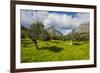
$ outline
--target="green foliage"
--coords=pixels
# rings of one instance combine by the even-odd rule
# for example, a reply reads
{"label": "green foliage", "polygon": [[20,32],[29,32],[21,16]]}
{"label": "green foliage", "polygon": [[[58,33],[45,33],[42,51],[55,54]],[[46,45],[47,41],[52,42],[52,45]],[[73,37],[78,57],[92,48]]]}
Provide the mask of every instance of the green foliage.
{"label": "green foliage", "polygon": [[89,32],[85,33],[81,33],[82,36],[81,37],[80,36],[81,40],[87,41],[85,40],[89,40]]}
{"label": "green foliage", "polygon": [[43,31],[43,35],[41,39],[42,40],[47,41],[51,40],[49,33],[48,34],[47,30],[45,30]]}
{"label": "green foliage", "polygon": [[21,42],[21,62],[25,63],[32,62],[40,62],[55,61],[61,61],[76,60],[85,60],[89,59],[89,41],[85,41],[81,42],[83,41],[78,42],[80,41],[75,41],[73,42],[74,44],[70,46],[70,44],[69,46],[70,41],[64,41],[66,42],[59,40],[44,41],[38,40],[38,43],[39,49],[35,49],[35,45],[33,44],[31,39],[27,38],[28,39],[22,39]]}
{"label": "green foliage", "polygon": [[31,38],[32,39],[41,40],[45,40],[46,41],[50,40],[50,36],[48,32],[46,32],[48,31],[44,29],[44,27],[43,23],[39,22],[35,22],[37,23],[33,23],[30,27],[29,31],[29,35]]}
{"label": "green foliage", "polygon": [[24,28],[26,27],[21,26],[21,38],[27,38],[28,36],[28,29]]}
{"label": "green foliage", "polygon": [[33,23],[30,27],[29,32],[29,36],[33,39],[37,39],[35,40],[40,39],[43,37],[44,25],[40,22],[37,22]]}

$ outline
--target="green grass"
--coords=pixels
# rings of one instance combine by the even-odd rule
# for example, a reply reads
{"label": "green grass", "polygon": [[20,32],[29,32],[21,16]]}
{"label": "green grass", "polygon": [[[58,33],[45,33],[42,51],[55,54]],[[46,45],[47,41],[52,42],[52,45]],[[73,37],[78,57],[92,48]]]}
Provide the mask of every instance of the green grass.
{"label": "green grass", "polygon": [[89,59],[89,43],[88,41],[82,42],[83,41],[79,42],[75,41],[74,40],[73,45],[69,45],[70,41],[64,41],[66,42],[58,40],[46,41],[39,41],[38,39],[38,44],[39,48],[37,50],[35,47],[34,42],[33,42],[29,39],[22,39],[21,42],[21,62],[25,63],[26,62],[41,62],[56,61],[61,61],[76,60],[85,60]]}

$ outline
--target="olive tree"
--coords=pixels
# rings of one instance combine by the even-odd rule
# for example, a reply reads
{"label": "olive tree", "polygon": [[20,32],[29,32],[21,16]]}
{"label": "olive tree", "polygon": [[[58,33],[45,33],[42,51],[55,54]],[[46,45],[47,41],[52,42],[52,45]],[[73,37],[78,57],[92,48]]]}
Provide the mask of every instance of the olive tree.
{"label": "olive tree", "polygon": [[43,37],[44,25],[40,22],[37,22],[33,23],[30,27],[29,32],[29,36],[35,44],[36,48],[38,48],[38,44],[37,40]]}

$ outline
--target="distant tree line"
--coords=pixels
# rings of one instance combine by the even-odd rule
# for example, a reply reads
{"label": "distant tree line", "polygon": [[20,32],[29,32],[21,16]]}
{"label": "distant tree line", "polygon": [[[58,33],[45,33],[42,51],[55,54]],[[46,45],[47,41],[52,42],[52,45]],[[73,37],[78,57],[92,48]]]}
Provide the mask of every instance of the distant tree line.
{"label": "distant tree line", "polygon": [[89,40],[89,32],[81,33],[73,32],[75,33],[71,33],[65,36],[66,41],[67,40],[80,41],[85,41]]}

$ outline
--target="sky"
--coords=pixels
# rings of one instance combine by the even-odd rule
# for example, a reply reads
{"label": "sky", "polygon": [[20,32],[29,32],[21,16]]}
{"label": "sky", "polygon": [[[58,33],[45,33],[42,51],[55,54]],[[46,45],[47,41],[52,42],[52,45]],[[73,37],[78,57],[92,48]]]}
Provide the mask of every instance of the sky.
{"label": "sky", "polygon": [[90,14],[89,13],[79,12],[68,12],[54,11],[50,11],[36,10],[28,10],[22,9],[20,12],[21,21],[21,25],[25,27],[29,27],[32,23],[37,21],[42,22],[45,27],[45,29],[50,28],[48,27],[53,27],[59,31],[64,35],[68,34],[69,33],[75,28],[82,24],[89,23],[90,21]]}

